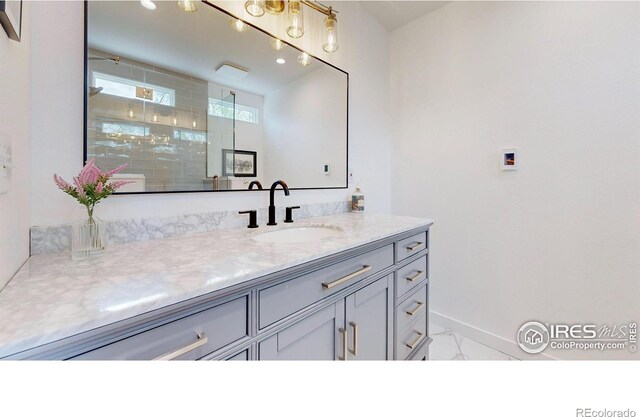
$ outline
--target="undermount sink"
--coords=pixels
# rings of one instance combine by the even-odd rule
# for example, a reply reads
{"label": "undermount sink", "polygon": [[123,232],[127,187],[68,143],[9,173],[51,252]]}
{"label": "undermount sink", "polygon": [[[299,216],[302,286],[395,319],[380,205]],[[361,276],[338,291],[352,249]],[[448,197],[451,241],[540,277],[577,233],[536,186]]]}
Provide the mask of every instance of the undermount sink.
{"label": "undermount sink", "polygon": [[339,237],[343,235],[343,230],[337,227],[327,226],[304,226],[300,227],[295,227],[263,232],[252,237],[253,240],[258,242],[281,243],[301,243],[310,242],[325,238],[335,237]]}

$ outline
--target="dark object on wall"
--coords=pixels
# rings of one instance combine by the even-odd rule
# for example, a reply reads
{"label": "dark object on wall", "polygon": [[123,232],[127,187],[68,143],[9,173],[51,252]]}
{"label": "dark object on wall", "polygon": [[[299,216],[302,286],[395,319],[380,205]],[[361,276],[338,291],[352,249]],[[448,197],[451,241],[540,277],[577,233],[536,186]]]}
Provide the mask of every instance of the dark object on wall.
{"label": "dark object on wall", "polygon": [[22,0],[10,0],[6,1],[0,0],[0,23],[6,32],[10,39],[20,42],[21,37],[22,17]]}
{"label": "dark object on wall", "polygon": [[223,149],[222,152],[222,158],[223,176],[244,177],[257,177],[257,152],[237,150]]}

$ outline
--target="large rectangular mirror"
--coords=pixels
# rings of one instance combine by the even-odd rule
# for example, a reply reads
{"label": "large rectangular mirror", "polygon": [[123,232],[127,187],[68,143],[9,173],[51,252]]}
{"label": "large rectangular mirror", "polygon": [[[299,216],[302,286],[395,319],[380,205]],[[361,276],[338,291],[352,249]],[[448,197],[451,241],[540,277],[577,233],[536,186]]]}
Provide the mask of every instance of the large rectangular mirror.
{"label": "large rectangular mirror", "polygon": [[293,189],[330,188],[347,188],[348,73],[246,24],[244,32],[232,27],[233,16],[211,4],[200,3],[197,13],[186,13],[173,2],[155,2],[155,10],[146,9],[140,1],[88,1],[86,8],[86,49],[85,160],[95,158],[98,166],[104,170],[127,164],[119,179],[131,181],[121,192],[139,193],[247,190],[252,181],[259,181],[266,189],[274,181],[282,179]]}

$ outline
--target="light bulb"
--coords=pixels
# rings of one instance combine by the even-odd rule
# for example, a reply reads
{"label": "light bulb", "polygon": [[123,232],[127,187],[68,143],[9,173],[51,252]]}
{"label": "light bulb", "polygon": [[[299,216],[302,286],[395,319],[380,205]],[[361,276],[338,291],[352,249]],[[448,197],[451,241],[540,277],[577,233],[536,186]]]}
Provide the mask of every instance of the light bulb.
{"label": "light bulb", "polygon": [[175,115],[173,118],[173,124],[176,125],[177,125],[178,121],[177,122],[177,118]]}
{"label": "light bulb", "polygon": [[272,38],[270,42],[272,48],[278,51],[284,49],[285,45],[285,43],[279,39],[275,38]]}
{"label": "light bulb", "polygon": [[197,128],[197,121],[194,119],[192,123],[193,128]]}
{"label": "light bulb", "polygon": [[286,63],[286,60],[282,58],[278,58],[277,60],[276,58],[276,62],[279,64],[281,64],[281,65]]}
{"label": "light bulb", "polygon": [[157,122],[158,121],[158,117],[157,113],[154,113],[153,118],[153,122]]}
{"label": "light bulb", "polygon": [[255,17],[260,17],[264,15],[265,11],[265,4],[264,0],[248,0],[245,4],[245,10],[251,15]]}
{"label": "light bulb", "polygon": [[334,14],[330,14],[325,20],[324,23],[322,36],[323,42],[323,49],[327,52],[335,52],[339,48],[338,41],[338,29],[337,20]]}
{"label": "light bulb", "polygon": [[248,25],[246,23],[239,19],[235,19],[230,22],[231,23],[231,27],[238,32],[244,32],[248,29]]}
{"label": "light bulb", "polygon": [[184,11],[190,13],[196,12],[198,11],[198,7],[195,1],[191,0],[178,0],[178,6]]}
{"label": "light bulb", "polygon": [[128,117],[130,118],[134,118],[134,113],[133,108],[130,104],[128,112]]}
{"label": "light bulb", "polygon": [[302,52],[298,57],[298,63],[299,63],[304,66],[308,66],[310,63],[310,57],[307,52]]}
{"label": "light bulb", "polygon": [[150,10],[154,10],[156,9],[156,5],[153,1],[149,0],[141,0],[140,2],[143,7]]}
{"label": "light bulb", "polygon": [[304,33],[303,12],[302,3],[298,0],[291,0],[288,2],[287,23],[287,27],[286,31],[288,35],[293,38],[298,38],[302,37]]}

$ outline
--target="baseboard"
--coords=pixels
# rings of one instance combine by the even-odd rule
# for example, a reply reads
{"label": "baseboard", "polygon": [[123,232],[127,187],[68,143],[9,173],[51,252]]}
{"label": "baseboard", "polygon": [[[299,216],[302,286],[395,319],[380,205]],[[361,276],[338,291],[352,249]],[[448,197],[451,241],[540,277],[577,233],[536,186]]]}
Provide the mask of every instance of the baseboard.
{"label": "baseboard", "polygon": [[453,331],[465,337],[521,360],[558,360],[558,358],[545,353],[535,354],[537,355],[528,354],[519,347],[515,340],[510,340],[479,328],[452,318],[437,312],[430,311],[429,321],[439,326]]}

